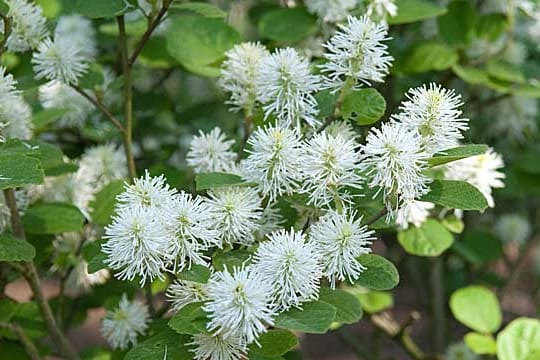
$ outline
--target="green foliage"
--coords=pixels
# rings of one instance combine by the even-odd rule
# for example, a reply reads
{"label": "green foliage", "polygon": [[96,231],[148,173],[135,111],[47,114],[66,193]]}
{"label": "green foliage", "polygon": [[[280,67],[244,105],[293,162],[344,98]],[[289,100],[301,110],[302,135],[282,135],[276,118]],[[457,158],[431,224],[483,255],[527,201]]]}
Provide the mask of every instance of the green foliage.
{"label": "green foliage", "polygon": [[437,166],[469,157],[484,154],[488,149],[488,145],[478,144],[469,144],[454,148],[443,151],[433,155],[434,156],[427,161],[430,166]]}
{"label": "green foliage", "polygon": [[540,320],[528,318],[517,318],[507,325],[503,331],[501,331],[497,337],[497,357],[501,360],[531,360],[538,359],[538,355],[540,354]]}
{"label": "green foliage", "polygon": [[96,194],[94,199],[90,203],[89,207],[92,209],[91,214],[91,218],[93,223],[101,225],[108,225],[114,212],[114,208],[116,201],[116,197],[124,190],[124,181],[120,180],[116,180],[111,182],[104,187]]}
{"label": "green foliage", "polygon": [[494,293],[485,287],[477,286],[469,286],[458,290],[451,295],[450,302],[450,308],[455,318],[468,327],[480,333],[493,333],[500,327],[502,320],[502,313],[497,299]]}
{"label": "green foliage", "polygon": [[298,341],[293,332],[281,329],[273,329],[275,330],[270,330],[262,334],[258,340],[260,346],[253,344],[249,346],[249,359],[253,356],[267,357],[271,358],[283,355],[297,346]]}
{"label": "green foliage", "polygon": [[168,324],[170,328],[181,334],[193,335],[201,333],[206,333],[207,314],[203,311],[202,307],[203,303],[193,303],[185,306],[181,309],[169,320]]}
{"label": "green foliage", "polygon": [[47,108],[40,111],[34,114],[33,118],[33,122],[35,126],[38,130],[43,128],[59,119],[69,111],[69,109],[59,108]]}
{"label": "green foliage", "polygon": [[453,0],[448,7],[448,12],[442,16],[438,18],[438,24],[439,34],[446,43],[452,46],[464,46],[469,44],[472,40],[475,34],[475,30],[478,19],[472,3],[467,0]]}
{"label": "green foliage", "polygon": [[29,243],[23,239],[19,239],[7,233],[2,233],[4,234],[0,234],[0,261],[28,261],[32,260],[35,256],[35,248]]}
{"label": "green foliage", "polygon": [[323,287],[320,289],[319,300],[329,304],[336,308],[336,316],[334,321],[345,324],[352,324],[358,322],[362,317],[362,309],[358,299],[352,294],[343,290]]}
{"label": "green foliage", "polygon": [[231,270],[235,267],[242,267],[242,265],[248,264],[248,260],[249,260],[252,254],[248,251],[244,250],[239,250],[235,251],[230,251],[224,252],[220,251],[216,251],[212,259],[212,263],[215,269],[219,271],[224,271],[225,267],[229,270]]}
{"label": "green foliage", "polygon": [[316,18],[307,12],[305,8],[298,7],[296,8],[283,8],[270,11],[264,14],[260,20],[258,25],[259,31],[262,37],[279,42],[286,43],[293,43],[304,39],[313,34],[317,31]]}
{"label": "green foliage", "polygon": [[430,191],[425,195],[420,198],[420,200],[429,202],[446,207],[465,210],[482,210],[486,209],[488,205],[487,201],[481,192],[474,186],[464,181],[446,180],[434,180],[430,185]]}
{"label": "green foliage", "polygon": [[394,300],[392,294],[388,292],[374,291],[369,291],[367,292],[358,292],[356,295],[360,302],[361,306],[367,313],[372,314],[380,312],[388,309],[392,307],[394,303]]}
{"label": "green foliage", "polygon": [[240,176],[233,174],[221,173],[215,172],[213,173],[203,173],[197,174],[196,179],[196,190],[199,191],[215,188],[227,187],[234,186],[250,186],[251,184],[244,181]]}
{"label": "green foliage", "polygon": [[457,63],[459,56],[456,50],[438,42],[421,42],[410,49],[403,59],[397,63],[397,69],[403,72],[412,74],[417,73],[422,73],[430,71],[440,71],[448,69]]}
{"label": "green foliage", "polygon": [[428,219],[419,227],[412,226],[406,230],[398,232],[398,241],[407,253],[420,256],[439,256],[452,245],[454,239],[451,233],[438,221],[434,219]]}
{"label": "green foliage", "polygon": [[381,256],[373,254],[367,254],[359,256],[358,261],[366,268],[355,282],[355,284],[374,290],[390,290],[399,284],[399,274],[397,268],[388,260]]}
{"label": "green foliage", "polygon": [[185,269],[181,272],[177,274],[178,279],[196,282],[201,283],[206,283],[210,277],[211,273],[209,269],[203,265],[193,264],[190,269]]}
{"label": "green foliage", "polygon": [[190,11],[202,16],[209,18],[226,18],[227,13],[219,8],[211,4],[200,2],[190,2],[188,3],[174,3],[170,6],[172,10],[185,10]]}
{"label": "green foliage", "polygon": [[437,17],[446,13],[446,9],[426,0],[397,0],[396,4],[398,8],[398,12],[397,16],[388,18],[389,25],[403,24],[415,22],[426,19]]}
{"label": "green foliage", "polygon": [[475,332],[470,332],[465,335],[464,340],[467,346],[475,353],[481,355],[487,354],[494,355],[496,352],[497,346],[494,338],[490,335],[477,333]]}
{"label": "green foliage", "polygon": [[483,231],[469,231],[471,232],[466,232],[460,241],[456,241],[453,246],[453,250],[460,254],[464,259],[476,265],[482,265],[488,262],[493,261],[502,256],[502,244],[493,234]]}
{"label": "green foliage", "polygon": [[65,203],[41,203],[30,207],[23,216],[22,221],[26,232],[34,234],[54,234],[66,232],[77,232],[81,231],[84,222],[84,218],[80,211],[75,206]]}
{"label": "green foliage", "polygon": [[100,270],[106,268],[105,260],[107,259],[107,255],[101,251],[101,247],[105,240],[95,241],[86,243],[83,247],[82,252],[84,258],[87,262],[88,266],[87,270],[89,274],[91,274]]}
{"label": "green foliage", "polygon": [[169,329],[164,329],[158,333],[139,343],[126,353],[124,359],[127,360],[159,360],[166,359],[185,360],[191,360],[194,356],[185,345],[191,339],[185,335],[180,335]]}
{"label": "green foliage", "polygon": [[330,328],[337,314],[337,309],[333,306],[327,303],[320,301],[314,301],[302,304],[302,310],[295,308],[289,310],[281,313],[276,317],[274,322],[276,327],[286,329],[305,332],[308,333],[321,334],[326,333]]}
{"label": "green foliage", "polygon": [[182,16],[173,17],[167,31],[166,40],[166,44],[169,54],[189,71],[204,76],[218,76],[220,71],[217,63],[224,58],[224,53],[240,41],[240,35],[235,30],[220,19],[211,18],[199,16]]}
{"label": "green foliage", "polygon": [[114,17],[120,15],[124,13],[130,9],[130,5],[126,2],[121,0],[94,0],[90,1],[84,0],[73,0],[74,4],[73,5],[76,13],[86,16],[90,18],[107,18]]}
{"label": "green foliage", "polygon": [[383,96],[375,89],[370,88],[368,89],[361,89],[357,91],[353,91],[346,95],[341,106],[341,114],[345,120],[349,120],[356,121],[357,124],[362,125],[369,125],[375,123],[384,115],[386,108],[386,102]]}
{"label": "green foliage", "polygon": [[44,180],[44,172],[38,159],[18,153],[8,153],[0,152],[0,190],[17,187],[29,184],[41,184]]}
{"label": "green foliage", "polygon": [[494,13],[481,16],[478,22],[477,31],[478,37],[491,41],[495,41],[497,39],[507,30],[508,26],[508,18],[503,14],[498,13]]}

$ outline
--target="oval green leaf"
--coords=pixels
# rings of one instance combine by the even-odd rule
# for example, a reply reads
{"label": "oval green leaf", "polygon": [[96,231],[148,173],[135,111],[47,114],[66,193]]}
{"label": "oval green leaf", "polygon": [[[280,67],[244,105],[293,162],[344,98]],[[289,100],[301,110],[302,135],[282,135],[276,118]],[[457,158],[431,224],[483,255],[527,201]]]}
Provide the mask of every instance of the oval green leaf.
{"label": "oval green leaf", "polygon": [[532,360],[539,359],[538,355],[540,355],[540,320],[529,318],[519,318],[512,321],[497,337],[497,355],[499,360]]}
{"label": "oval green leaf", "polygon": [[493,333],[500,327],[502,320],[502,314],[498,300],[492,291],[482,286],[469,286],[458,290],[453,293],[450,299],[450,308],[455,318],[464,325],[478,332],[486,334]]}
{"label": "oval green leaf", "polygon": [[365,254],[360,256],[357,260],[366,268],[355,282],[356,285],[360,285],[373,290],[390,290],[399,284],[399,274],[397,268],[388,260],[381,256],[374,254]]}
{"label": "oval green leaf", "polygon": [[419,256],[438,256],[451,246],[454,240],[453,236],[439,221],[432,219],[428,219],[419,227],[413,226],[405,230],[398,233],[398,240],[400,244],[407,253]]}

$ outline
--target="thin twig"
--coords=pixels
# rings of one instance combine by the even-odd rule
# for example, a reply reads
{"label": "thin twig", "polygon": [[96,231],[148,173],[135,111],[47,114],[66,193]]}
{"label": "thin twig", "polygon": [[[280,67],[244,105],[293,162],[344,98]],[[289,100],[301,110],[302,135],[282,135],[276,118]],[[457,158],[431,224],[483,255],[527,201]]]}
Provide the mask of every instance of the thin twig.
{"label": "thin twig", "polygon": [[125,126],[123,134],[123,142],[128,168],[129,178],[132,179],[136,177],[136,170],[132,145],[132,126],[133,118],[132,89],[131,68],[128,57],[127,40],[124,15],[116,17],[119,31],[119,45],[124,83],[124,100],[125,122]]}
{"label": "thin twig", "polygon": [[[34,299],[38,306],[44,320],[47,325],[51,337],[58,349],[67,359],[73,359],[78,360],[79,357],[58,326],[50,306],[43,293],[40,279],[33,261],[30,261],[23,266],[15,265],[13,267],[22,274],[29,284],[34,296]],[[24,228],[19,215],[15,197],[15,193],[13,189],[4,189],[4,195],[6,204],[9,210],[12,230],[15,237],[24,240],[26,239]]]}
{"label": "thin twig", "polygon": [[29,337],[25,334],[23,330],[19,325],[14,323],[10,323],[0,322],[0,328],[6,329],[12,331],[18,337],[26,352],[31,360],[41,360],[38,349]]}
{"label": "thin twig", "polygon": [[7,41],[11,33],[11,29],[12,21],[11,17],[9,17],[1,13],[0,12],[0,17],[2,20],[4,25],[4,29],[2,41],[0,43],[0,57],[3,55]]}
{"label": "thin twig", "polygon": [[113,123],[121,132],[125,132],[124,128],[120,122],[102,103],[91,96],[84,90],[78,86],[76,85],[72,85],[72,88],[89,101]]}
{"label": "thin twig", "polygon": [[162,19],[165,15],[169,7],[173,0],[164,0],[161,10],[159,12],[140,39],[137,46],[129,59],[128,63],[129,67],[133,66],[133,65],[154,31],[161,22]]}

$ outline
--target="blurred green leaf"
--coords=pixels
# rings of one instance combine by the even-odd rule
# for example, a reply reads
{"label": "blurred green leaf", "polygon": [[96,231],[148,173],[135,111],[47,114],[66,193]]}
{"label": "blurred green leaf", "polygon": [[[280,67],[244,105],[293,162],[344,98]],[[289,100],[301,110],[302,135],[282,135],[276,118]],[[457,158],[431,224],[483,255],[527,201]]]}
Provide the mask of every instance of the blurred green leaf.
{"label": "blurred green leaf", "polygon": [[443,7],[441,7],[429,1],[423,0],[397,0],[396,4],[398,8],[397,16],[388,18],[388,23],[391,25],[411,23],[439,16],[445,14],[447,10]]}
{"label": "blurred green leaf", "polygon": [[481,286],[469,286],[458,290],[453,293],[450,298],[450,308],[455,318],[464,325],[474,330],[485,334],[494,332],[500,327],[502,320],[502,314],[499,303],[494,293],[490,290]]}
{"label": "blurred green leaf", "polygon": [[491,41],[495,41],[507,30],[508,26],[507,16],[504,14],[496,13],[481,16],[478,23],[477,32],[478,37]]}
{"label": "blurred green leaf", "polygon": [[108,18],[117,16],[123,14],[131,9],[128,3],[122,0],[94,0],[90,1],[86,0],[73,0],[76,13],[77,13],[90,18]]}
{"label": "blurred green leaf", "polygon": [[215,252],[212,258],[212,263],[216,270],[223,271],[226,267],[228,271],[232,271],[234,267],[241,268],[244,264],[248,265],[251,255],[251,253],[246,250],[241,250],[227,251],[225,252],[220,250]]}
{"label": "blurred green leaf", "polygon": [[421,42],[409,50],[397,64],[397,69],[406,73],[422,73],[430,71],[439,71],[447,69],[451,67],[457,63],[459,56],[456,50],[437,42]]}
{"label": "blurred green leaf", "polygon": [[224,53],[242,40],[239,33],[222,20],[197,16],[175,16],[170,19],[171,22],[167,29],[166,38],[167,49],[172,57],[190,71],[203,76],[218,76],[220,71],[218,63],[224,58]]}
{"label": "blurred green leaf", "polygon": [[452,46],[467,46],[473,39],[478,18],[473,4],[467,0],[453,0],[448,6],[448,12],[437,19],[438,21],[439,36],[448,44]]}
{"label": "blurred green leaf", "polygon": [[434,180],[430,185],[430,192],[423,196],[418,200],[430,202],[452,209],[473,210],[482,210],[486,209],[488,205],[487,201],[481,192],[474,186],[464,181],[444,180]]}
{"label": "blurred green leaf", "polygon": [[275,318],[274,323],[276,327],[292,330],[301,331],[307,333],[322,334],[327,332],[332,324],[336,316],[336,308],[333,306],[324,302],[318,301],[304,303],[301,309],[293,308],[287,311],[281,313]]}
{"label": "blurred green leaf", "polygon": [[512,82],[522,84],[526,82],[526,78],[518,66],[499,60],[492,60],[487,63],[486,69],[489,75],[497,79],[504,81]]}
{"label": "blurred green leaf", "polygon": [[344,324],[352,324],[358,322],[362,317],[362,309],[359,300],[353,295],[346,291],[338,289],[333,289],[326,287],[320,287],[319,300],[329,304],[336,308],[336,316],[334,320],[336,322]]}
{"label": "blurred green leaf", "polygon": [[226,18],[227,14],[228,13],[217,7],[211,4],[200,2],[191,2],[187,3],[173,3],[171,6],[171,11],[178,10],[183,10],[190,11],[202,16],[209,18]]}
{"label": "blurred green leaf", "polygon": [[278,357],[295,348],[298,344],[298,340],[293,332],[281,329],[273,329],[261,334],[258,340],[260,346],[253,344],[249,346],[248,357],[250,360],[255,355],[266,357]]}
{"label": "blurred green leaf", "polygon": [[199,191],[216,188],[235,186],[249,186],[253,184],[246,182],[239,175],[231,174],[214,172],[212,173],[201,173],[196,175],[196,190]]}
{"label": "blurred green leaf", "polygon": [[395,265],[383,257],[375,254],[364,254],[359,257],[358,260],[365,268],[365,269],[354,283],[367,288],[375,290],[390,290],[399,284],[399,274]]}
{"label": "blurred green leaf", "polygon": [[89,206],[91,210],[90,215],[92,222],[96,224],[103,225],[109,224],[113,215],[116,202],[116,198],[124,189],[124,180],[116,180],[111,182],[104,187],[95,195],[94,199],[90,202]]}
{"label": "blurred green leaf", "polygon": [[4,234],[0,234],[0,261],[28,261],[32,260],[35,256],[35,248],[29,243],[23,239],[19,239],[7,233],[2,233]]}
{"label": "blurred green leaf", "polygon": [[77,232],[81,231],[84,222],[84,218],[78,208],[70,204],[64,203],[42,203],[31,206],[25,213],[22,219],[23,224],[26,232],[34,234],[55,234],[67,232]]}
{"label": "blurred green leaf", "polygon": [[206,327],[207,315],[202,308],[203,303],[192,303],[187,305],[186,305],[181,309],[169,320],[168,324],[170,328],[181,334],[193,335],[207,332]]}
{"label": "blurred green leaf", "polygon": [[497,336],[497,356],[499,360],[534,360],[539,359],[538,355],[540,355],[540,320],[531,318],[526,318],[522,317],[514,320],[503,329]]}
{"label": "blurred green leaf", "polygon": [[442,151],[438,153],[434,154],[432,158],[428,159],[428,164],[431,166],[437,166],[469,157],[484,154],[488,150],[488,146],[483,144],[467,144],[454,148]]}
{"label": "blurred green leaf", "polygon": [[183,360],[193,360],[193,354],[188,349],[185,344],[190,342],[191,338],[185,335],[181,335],[169,329],[165,328],[156,334],[143,341],[140,342],[128,351],[123,360],[162,360],[166,359]]}
{"label": "blurred green leaf", "polygon": [[364,293],[359,293],[356,295],[359,300],[362,307],[367,313],[372,314],[377,313],[383,311],[392,307],[394,302],[392,294],[388,292],[373,291],[369,291]]}
{"label": "blurred green leaf", "polygon": [[375,89],[371,88],[367,89],[361,89],[357,91],[353,91],[346,95],[341,106],[341,112],[344,119],[356,121],[360,125],[369,125],[374,123],[380,119],[384,115],[386,108],[386,102],[383,96]]}
{"label": "blurred green leaf", "polygon": [[498,239],[494,237],[491,233],[479,231],[472,231],[470,232],[466,232],[461,240],[454,242],[453,249],[471,263],[479,265],[498,259],[502,254],[502,245]]}
{"label": "blurred green leaf", "polygon": [[307,12],[306,8],[300,7],[294,8],[283,8],[269,11],[263,15],[258,24],[259,31],[262,37],[276,41],[286,43],[294,43],[302,40],[315,33],[317,29],[316,18]]}
{"label": "blurred green leaf", "polygon": [[398,232],[398,241],[407,253],[419,256],[438,256],[440,255],[451,246],[454,240],[453,236],[440,222],[434,219],[427,219],[420,227],[412,226],[405,230]]}
{"label": "blurred green leaf", "polygon": [[210,269],[203,265],[193,264],[190,269],[185,269],[181,272],[177,274],[177,277],[182,280],[192,281],[204,284],[207,282],[210,277],[211,273]]}
{"label": "blurred green leaf", "polygon": [[475,353],[479,355],[483,355],[487,354],[492,355],[496,354],[497,345],[494,338],[490,335],[486,334],[482,334],[474,332],[470,332],[465,335],[464,340],[465,344]]}

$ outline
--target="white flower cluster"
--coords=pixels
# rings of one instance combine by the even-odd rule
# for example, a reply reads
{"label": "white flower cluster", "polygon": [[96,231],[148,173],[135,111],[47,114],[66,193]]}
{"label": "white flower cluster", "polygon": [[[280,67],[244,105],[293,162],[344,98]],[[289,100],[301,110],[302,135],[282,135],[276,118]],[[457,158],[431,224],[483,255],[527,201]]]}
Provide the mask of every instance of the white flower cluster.
{"label": "white flower cluster", "polygon": [[11,33],[7,40],[6,44],[9,51],[18,52],[24,52],[32,49],[36,49],[40,43],[48,34],[45,17],[43,15],[41,7],[33,2],[26,0],[4,0],[9,9],[6,15],[12,19],[12,26]]}
{"label": "white flower cluster", "polygon": [[109,344],[114,349],[126,350],[129,346],[137,343],[137,337],[145,334],[150,318],[147,306],[137,301],[130,301],[124,293],[117,308],[107,312],[105,317],[102,322],[101,332]]}
{"label": "white flower cluster", "polygon": [[11,74],[7,74],[5,68],[0,66],[0,142],[10,138],[14,138],[28,140],[32,137],[33,130],[32,111],[30,107],[23,97],[21,92],[16,89],[17,82]]}

